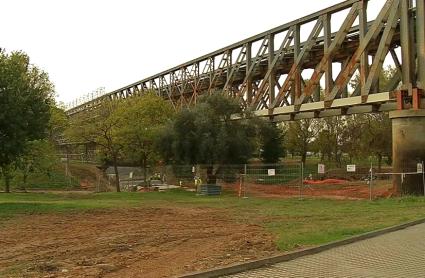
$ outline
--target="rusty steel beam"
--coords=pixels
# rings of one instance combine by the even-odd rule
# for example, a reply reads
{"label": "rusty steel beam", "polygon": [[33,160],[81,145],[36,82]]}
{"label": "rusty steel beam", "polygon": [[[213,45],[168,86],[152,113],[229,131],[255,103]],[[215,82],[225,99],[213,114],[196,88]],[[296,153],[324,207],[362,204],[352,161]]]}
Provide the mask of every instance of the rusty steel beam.
{"label": "rusty steel beam", "polygon": [[415,66],[414,55],[413,47],[411,39],[413,36],[411,28],[410,10],[409,9],[411,6],[411,0],[400,0],[400,11],[401,15],[400,22],[401,33],[402,59],[402,74],[403,88],[409,92],[409,95],[411,95],[414,84],[414,70]]}
{"label": "rusty steel beam", "polygon": [[416,3],[417,4],[416,11],[416,42],[417,52],[418,66],[417,81],[417,85],[420,89],[425,90],[425,1],[421,0],[417,0]]}
{"label": "rusty steel beam", "polygon": [[[360,96],[365,104],[373,94],[388,90],[395,90],[401,80],[404,90],[409,91],[415,87],[422,88],[425,80],[424,43],[424,1],[416,1],[416,8],[410,0],[387,0],[375,18],[367,18],[368,0],[349,0],[318,12],[272,29],[132,84],[72,108],[66,112],[71,115],[98,106],[104,101],[120,99],[143,94],[145,90],[150,90],[170,101],[176,110],[194,106],[200,95],[220,90],[239,100],[242,107],[257,110],[268,110],[268,114],[273,115],[275,110],[284,107],[298,111],[303,105],[322,101],[321,88],[324,84],[323,95],[327,107],[332,107],[332,103],[340,99],[346,99],[350,103],[350,98]],[[383,62],[388,55],[392,56],[397,70],[396,74],[388,88],[379,88],[378,84]],[[344,10],[348,12],[339,30],[332,33],[334,14]],[[356,71],[359,72],[359,85],[351,92],[346,89]],[[333,79],[333,63],[340,63],[342,66],[337,78]],[[305,69],[314,69],[310,79],[305,76]],[[396,48],[401,48],[401,62],[397,55]],[[257,46],[258,52],[252,53],[253,45]],[[369,55],[375,57],[369,66]],[[353,26],[355,21],[359,22],[359,26]],[[275,44],[281,46],[275,51]]]}

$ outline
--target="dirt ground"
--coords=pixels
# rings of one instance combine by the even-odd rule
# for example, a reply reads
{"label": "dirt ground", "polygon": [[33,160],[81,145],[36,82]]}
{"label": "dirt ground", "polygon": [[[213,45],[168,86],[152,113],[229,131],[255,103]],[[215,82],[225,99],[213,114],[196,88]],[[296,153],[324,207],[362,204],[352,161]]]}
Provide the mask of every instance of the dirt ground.
{"label": "dirt ground", "polygon": [[170,208],[137,208],[65,214],[51,214],[24,216],[5,221],[0,224],[0,273],[8,277],[168,277],[273,255],[278,253],[273,236],[267,233],[259,226],[238,223],[227,217],[225,211],[216,209]]}
{"label": "dirt ground", "polygon": [[[244,183],[241,189],[239,183],[223,185],[226,189],[232,191],[236,194],[240,194],[243,196],[252,196],[270,198],[289,198],[301,196],[305,197],[339,199],[369,199],[369,185],[358,181],[350,182],[348,181],[343,184],[334,184],[304,185],[301,191],[299,185],[266,185],[251,183]],[[388,181],[374,181],[374,185],[372,189],[372,195],[374,199],[379,198],[384,198],[392,196],[394,193],[392,186]]]}

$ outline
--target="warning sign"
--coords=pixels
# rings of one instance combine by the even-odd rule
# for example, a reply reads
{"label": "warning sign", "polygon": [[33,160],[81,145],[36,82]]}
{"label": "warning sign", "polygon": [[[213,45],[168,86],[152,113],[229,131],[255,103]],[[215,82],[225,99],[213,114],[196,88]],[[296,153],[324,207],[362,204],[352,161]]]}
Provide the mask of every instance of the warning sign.
{"label": "warning sign", "polygon": [[323,164],[318,164],[318,173],[321,174],[325,174],[325,165]]}
{"label": "warning sign", "polygon": [[275,174],[275,169],[268,169],[268,176],[275,176],[276,172]]}
{"label": "warning sign", "polygon": [[347,172],[356,172],[356,165],[347,165]]}
{"label": "warning sign", "polygon": [[417,166],[417,173],[423,173],[423,164],[422,163],[418,163]]}

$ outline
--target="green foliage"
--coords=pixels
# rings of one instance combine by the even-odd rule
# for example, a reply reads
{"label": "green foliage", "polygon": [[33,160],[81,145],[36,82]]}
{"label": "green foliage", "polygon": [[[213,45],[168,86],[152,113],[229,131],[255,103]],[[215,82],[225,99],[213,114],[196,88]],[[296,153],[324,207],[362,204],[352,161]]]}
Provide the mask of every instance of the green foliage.
{"label": "green foliage", "polygon": [[392,151],[392,126],[391,121],[387,113],[382,113],[378,114],[372,114],[364,115],[364,126],[362,136],[363,148],[364,152],[368,152],[378,158],[378,167],[381,167],[383,157],[385,156],[389,159],[387,162],[391,163]]}
{"label": "green foliage", "polygon": [[105,159],[101,162],[106,165],[112,163],[115,170],[115,185],[118,192],[120,191],[119,179],[119,175],[117,167],[118,161],[123,151],[123,146],[118,132],[122,123],[121,119],[114,114],[119,104],[118,101],[105,101],[91,111],[80,113],[72,118],[69,127],[65,132],[66,136],[70,141],[79,142],[93,142],[98,146],[101,153],[100,156]]}
{"label": "green foliage", "polygon": [[260,121],[259,130],[259,135],[258,133],[259,138],[261,151],[260,153],[260,157],[264,163],[275,163],[279,162],[280,158],[285,157],[284,140],[284,132],[282,128],[274,123],[264,121]]}
{"label": "green foliage", "polygon": [[52,100],[54,89],[52,84],[49,80],[47,74],[31,64],[28,56],[21,52],[12,52],[10,55],[0,50],[0,166],[3,176],[6,180],[6,191],[8,191],[8,184],[11,177],[10,171],[12,170],[11,164],[20,156],[24,153],[28,142],[46,137],[46,132],[50,117],[50,104],[54,101]]}
{"label": "green foliage", "polygon": [[[216,176],[220,170],[220,165],[227,164],[242,164],[247,162],[251,158],[255,148],[256,126],[250,119],[246,120],[247,115],[242,110],[238,102],[234,99],[217,92],[211,95],[201,98],[198,104],[192,110],[184,110],[177,114],[174,120],[161,135],[158,142],[159,147],[163,157],[169,162],[176,164],[200,164],[207,165],[207,183],[216,183]],[[241,116],[241,120],[232,120],[231,117],[237,114]]]}
{"label": "green foliage", "polygon": [[117,169],[118,163],[124,160],[131,163],[140,165],[146,172],[147,167],[156,163],[160,160],[156,147],[156,142],[160,132],[165,124],[169,121],[173,114],[173,109],[170,104],[153,92],[146,92],[141,96],[136,96],[123,100],[104,102],[91,111],[73,116],[70,126],[66,131],[66,135],[71,141],[78,142],[91,142],[95,143],[99,151],[99,155],[104,165],[111,165],[115,167],[116,186],[118,192],[119,190],[119,175]]}
{"label": "green foliage", "polygon": [[54,105],[50,105],[50,119],[48,124],[49,140],[54,143],[57,144],[61,141],[63,134],[69,126],[69,120],[64,110],[64,109],[58,107]]}
{"label": "green foliage", "polygon": [[[329,118],[321,120],[320,128],[317,137],[314,141],[314,151],[321,153],[321,160],[325,159],[332,160],[341,166],[343,153],[348,155],[350,162],[354,159],[360,160],[364,159],[368,159],[372,156],[376,157],[379,169],[385,156],[388,160],[387,162],[391,163],[391,151],[392,145],[391,122],[387,113],[371,113],[369,114],[362,114]],[[381,71],[378,86],[375,87],[374,91],[384,91],[393,90],[398,86],[394,82],[397,72],[395,68],[389,67]],[[357,76],[349,83],[353,89],[358,89],[359,83],[359,76]]]}
{"label": "green foliage", "polygon": [[162,133],[160,140],[160,144],[163,156],[171,160],[175,163],[188,164],[204,164],[208,165],[223,164],[237,164],[246,163],[251,156],[254,149],[255,126],[247,120],[231,120],[231,116],[235,114],[243,114],[241,109],[237,101],[219,93],[216,93],[212,95],[201,99],[197,106],[190,110],[184,110],[176,115],[175,119],[166,131]]}
{"label": "green foliage", "polygon": [[24,190],[27,186],[27,180],[28,176],[32,173],[39,173],[44,175],[49,176],[55,166],[59,161],[56,155],[55,150],[48,140],[36,140],[27,143],[25,152],[19,158],[15,163],[16,170],[16,174],[22,177],[22,183],[21,185]]}
{"label": "green foliage", "polygon": [[322,155],[327,155],[329,160],[331,160],[332,156],[336,163],[341,166],[342,153],[342,149],[345,143],[343,135],[347,127],[345,117],[332,117],[319,120],[318,126],[319,128],[315,142],[314,141],[315,148],[320,150]]}
{"label": "green foliage", "polygon": [[123,155],[132,162],[141,166],[144,170],[146,179],[146,171],[148,166],[152,166],[159,161],[159,155],[157,151],[155,142],[165,124],[169,122],[174,112],[172,106],[162,98],[153,92],[148,92],[141,96],[136,96],[121,102],[113,115],[119,122],[116,133],[117,133],[118,140],[123,147]]}
{"label": "green foliage", "polygon": [[286,138],[285,143],[288,151],[293,154],[297,154],[301,155],[303,161],[305,164],[306,160],[307,152],[311,151],[311,144],[317,136],[319,130],[318,123],[315,119],[303,119],[301,120],[287,123],[285,126],[286,134]]}

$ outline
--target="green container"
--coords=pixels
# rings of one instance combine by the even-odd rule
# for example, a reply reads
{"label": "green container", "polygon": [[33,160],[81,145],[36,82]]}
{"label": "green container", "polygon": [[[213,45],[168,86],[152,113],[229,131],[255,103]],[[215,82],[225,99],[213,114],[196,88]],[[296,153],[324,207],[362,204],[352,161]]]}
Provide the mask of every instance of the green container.
{"label": "green container", "polygon": [[221,195],[222,189],[223,188],[219,185],[214,184],[205,184],[200,186],[200,193],[201,195],[210,196],[214,196]]}

